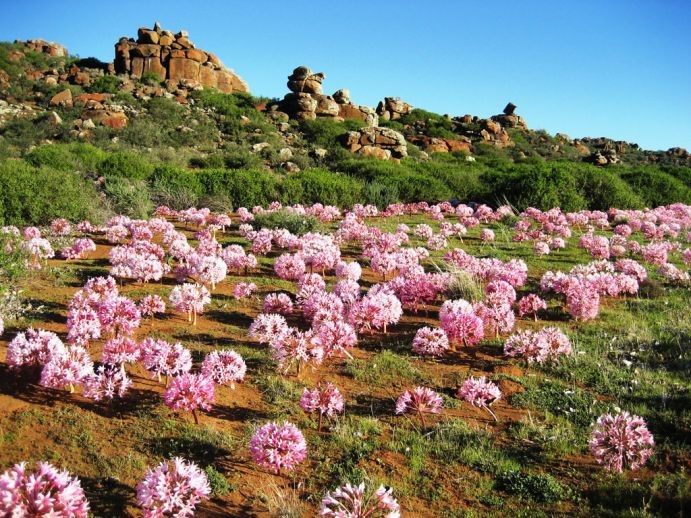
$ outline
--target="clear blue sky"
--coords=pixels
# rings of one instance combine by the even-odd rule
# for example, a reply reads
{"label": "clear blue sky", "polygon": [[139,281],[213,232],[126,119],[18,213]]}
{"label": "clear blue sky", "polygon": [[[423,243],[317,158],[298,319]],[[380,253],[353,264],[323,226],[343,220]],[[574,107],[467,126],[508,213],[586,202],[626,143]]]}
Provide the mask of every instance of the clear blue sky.
{"label": "clear blue sky", "polygon": [[500,112],[508,100],[513,101],[531,128],[566,133],[573,137],[603,136],[635,142],[648,149],[666,149],[674,146],[691,147],[691,0],[583,0],[579,1],[497,0],[487,2],[400,0],[396,1],[328,0],[163,1],[127,0],[92,2],[69,0],[33,1],[1,0],[0,40],[41,38],[65,44],[71,53],[111,61],[114,44],[121,35],[136,37],[137,28],[159,21],[166,30],[186,29],[197,47],[214,52],[247,81],[253,94],[279,98],[286,93],[286,76],[301,63],[326,74],[325,93],[348,87],[354,102],[374,106],[383,96],[399,96],[415,106],[439,113],[487,116]]}

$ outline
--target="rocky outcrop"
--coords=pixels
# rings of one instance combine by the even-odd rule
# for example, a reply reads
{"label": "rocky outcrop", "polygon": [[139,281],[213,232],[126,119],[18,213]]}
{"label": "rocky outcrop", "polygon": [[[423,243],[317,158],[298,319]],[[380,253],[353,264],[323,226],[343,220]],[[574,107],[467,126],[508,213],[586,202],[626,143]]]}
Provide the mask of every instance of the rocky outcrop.
{"label": "rocky outcrop", "polygon": [[475,116],[465,115],[461,117],[455,117],[452,119],[453,131],[473,143],[478,142],[488,143],[500,148],[510,147],[515,145],[501,123],[493,118],[489,119],[482,119]]}
{"label": "rocky outcrop", "polygon": [[57,43],[47,41],[40,39],[31,39],[26,41],[19,40],[15,40],[15,44],[21,45],[30,51],[43,53],[51,57],[66,57],[69,55],[67,50],[64,46]]}
{"label": "rocky outcrop", "polygon": [[511,102],[509,102],[504,109],[502,114],[494,115],[490,119],[497,122],[506,128],[518,128],[523,130],[527,130],[528,126],[523,118],[515,114],[517,106]]}
{"label": "rocky outcrop", "polygon": [[385,97],[385,100],[379,102],[376,111],[382,120],[386,121],[399,119],[403,116],[409,114],[413,108],[410,104],[404,102],[398,97]]}
{"label": "rocky outcrop", "polygon": [[418,146],[424,151],[428,153],[448,153],[459,152],[470,153],[473,151],[470,139],[463,137],[459,137],[459,139],[437,138],[426,136],[414,136],[408,138],[408,141]]}
{"label": "rocky outcrop", "polygon": [[358,106],[351,102],[349,90],[343,89],[339,90],[331,96],[323,95],[322,84],[326,76],[323,72],[313,73],[307,66],[298,66],[288,78],[287,86],[291,91],[279,103],[272,105],[269,109],[287,114],[289,118],[301,120],[313,120],[319,117],[328,117],[340,120],[348,118],[362,120],[367,126],[376,126],[378,122],[378,117],[372,108],[365,106]]}
{"label": "rocky outcrop", "polygon": [[216,88],[224,93],[249,92],[248,84],[233,71],[225,68],[218,58],[212,53],[195,48],[186,31],[181,31],[175,34],[170,31],[162,30],[157,22],[153,29],[139,28],[137,41],[122,37],[115,46],[114,72],[118,74],[125,74],[139,79],[146,74],[152,74],[158,77],[161,81],[165,80],[177,85],[181,80],[192,86],[197,85]]}
{"label": "rocky outcrop", "polygon": [[407,146],[406,141],[403,135],[389,128],[377,127],[366,127],[356,131],[348,131],[342,138],[342,144],[352,152],[366,156],[384,160],[393,159],[399,159],[407,156]]}

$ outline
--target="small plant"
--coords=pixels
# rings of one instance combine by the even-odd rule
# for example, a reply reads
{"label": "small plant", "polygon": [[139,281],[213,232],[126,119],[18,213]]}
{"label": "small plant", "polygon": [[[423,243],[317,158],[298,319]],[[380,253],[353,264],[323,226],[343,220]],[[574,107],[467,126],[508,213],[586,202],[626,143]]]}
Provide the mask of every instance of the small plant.
{"label": "small plant", "polygon": [[137,503],[143,509],[145,518],[165,516],[192,517],[197,504],[209,497],[211,490],[206,474],[194,463],[186,461],[179,456],[169,461],[164,461],[155,468],[148,470],[144,478],[137,486]]}
{"label": "small plant", "polygon": [[71,477],[67,471],[60,471],[50,464],[41,461],[38,465],[38,471],[34,473],[26,473],[26,463],[16,464],[0,476],[0,511],[4,516],[23,517],[86,518],[90,509],[79,480],[75,477]]}
{"label": "small plant", "polygon": [[212,496],[220,497],[228,494],[231,490],[231,486],[225,477],[215,469],[213,465],[210,465],[205,468],[204,472],[210,485]]}
{"label": "small plant", "polygon": [[624,411],[616,415],[608,414],[602,415],[598,420],[593,430],[589,446],[598,463],[605,465],[606,469],[621,473],[625,469],[637,469],[644,465],[653,452],[655,444],[652,434],[648,430],[645,421],[640,417]]}
{"label": "small plant", "polygon": [[563,499],[569,495],[565,488],[553,477],[547,474],[531,474],[520,471],[508,471],[501,474],[497,477],[497,485],[499,489],[523,497],[542,502],[554,502]]}
{"label": "small plant", "polygon": [[366,492],[365,482],[361,482],[357,487],[348,483],[326,494],[322,500],[320,510],[320,516],[331,518],[342,518],[346,517],[361,518],[400,518],[400,506],[392,494],[392,488],[386,489],[382,484],[375,492]]}
{"label": "small plant", "polygon": [[283,228],[296,235],[302,235],[311,232],[317,231],[319,227],[319,222],[317,218],[313,216],[305,214],[299,214],[295,212],[284,209],[278,209],[280,210],[263,212],[255,215],[252,225],[255,230],[260,230],[261,228],[274,229]]}
{"label": "small plant", "polygon": [[281,425],[271,422],[257,429],[250,442],[250,451],[255,462],[262,467],[274,470],[276,474],[280,474],[281,470],[291,471],[307,457],[307,446],[304,436],[296,426],[286,421]]}

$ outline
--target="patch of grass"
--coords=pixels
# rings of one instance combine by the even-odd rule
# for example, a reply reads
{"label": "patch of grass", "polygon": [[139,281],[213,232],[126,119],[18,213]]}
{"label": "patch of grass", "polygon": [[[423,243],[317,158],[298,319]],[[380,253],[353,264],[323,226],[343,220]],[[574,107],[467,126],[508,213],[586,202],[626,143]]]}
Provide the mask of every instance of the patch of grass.
{"label": "patch of grass", "polygon": [[508,493],[512,494],[535,501],[544,502],[555,502],[569,497],[569,493],[568,489],[564,487],[552,476],[547,474],[533,474],[520,471],[508,471],[500,474],[497,478],[497,488]]}
{"label": "patch of grass", "polygon": [[425,381],[426,376],[406,358],[393,352],[386,350],[376,354],[371,358],[367,360],[356,359],[347,363],[345,367],[345,372],[357,381],[371,385],[382,386],[399,386],[412,383],[421,383]]}
{"label": "patch of grass", "polygon": [[600,415],[606,411],[607,405],[597,400],[594,396],[583,390],[576,387],[571,387],[556,381],[547,380],[533,386],[529,386],[525,392],[515,394],[510,398],[510,403],[520,407],[537,409],[550,412],[555,415],[564,417],[572,423],[582,428],[590,426]]}
{"label": "patch of grass", "polygon": [[204,470],[212,490],[212,495],[216,497],[220,497],[228,494],[231,490],[231,486],[225,477],[215,469],[213,465],[208,465]]}

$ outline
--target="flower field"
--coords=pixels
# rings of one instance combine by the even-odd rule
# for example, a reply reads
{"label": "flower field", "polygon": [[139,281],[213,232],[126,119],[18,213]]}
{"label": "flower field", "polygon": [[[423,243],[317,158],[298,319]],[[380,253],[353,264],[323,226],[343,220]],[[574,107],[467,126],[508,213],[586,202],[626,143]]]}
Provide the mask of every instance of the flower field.
{"label": "flower field", "polygon": [[422,516],[683,515],[690,502],[691,432],[691,315],[691,206],[677,204],[653,209],[567,212],[530,209],[518,214],[508,206],[395,204],[384,210],[358,204],[348,211],[323,205],[285,207],[277,203],[224,215],[197,208],[179,211],[160,206],[149,221],[114,216],[105,226],[56,219],[48,228],[0,228],[0,445],[0,515],[21,509],[20,516],[335,516],[371,517]]}

